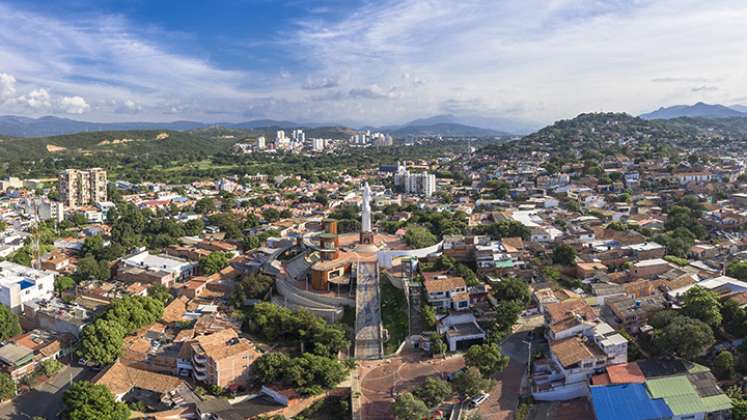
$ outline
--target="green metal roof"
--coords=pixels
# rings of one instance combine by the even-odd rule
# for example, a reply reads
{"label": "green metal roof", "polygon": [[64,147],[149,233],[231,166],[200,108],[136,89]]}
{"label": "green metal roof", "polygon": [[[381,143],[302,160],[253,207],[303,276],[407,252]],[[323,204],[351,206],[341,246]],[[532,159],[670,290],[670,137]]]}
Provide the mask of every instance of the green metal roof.
{"label": "green metal roof", "polygon": [[703,413],[707,411],[707,409],[705,405],[697,394],[693,394],[679,395],[664,398],[664,400],[674,414],[678,416],[690,414]]}
{"label": "green metal roof", "polygon": [[730,410],[732,407],[731,399],[725,394],[718,395],[706,397],[701,398],[702,401],[706,408],[706,412],[715,412],[719,411]]}
{"label": "green metal roof", "polygon": [[710,370],[708,367],[701,365],[697,363],[692,363],[692,365],[688,367],[688,373],[699,373],[710,372]]}
{"label": "green metal roof", "polygon": [[647,380],[646,385],[653,398],[662,398],[685,395],[693,395],[697,398],[699,398],[695,389],[685,375],[676,376]]}
{"label": "green metal roof", "polygon": [[495,262],[495,267],[498,268],[512,268],[514,264],[513,265],[513,260],[509,259],[505,259],[507,260],[500,260]]}

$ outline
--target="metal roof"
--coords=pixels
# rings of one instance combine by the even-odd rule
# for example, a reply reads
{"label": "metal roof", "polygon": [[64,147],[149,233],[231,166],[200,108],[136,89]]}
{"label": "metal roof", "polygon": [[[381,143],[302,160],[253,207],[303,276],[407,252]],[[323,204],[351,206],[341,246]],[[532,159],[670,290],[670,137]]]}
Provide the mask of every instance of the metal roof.
{"label": "metal roof", "polygon": [[598,420],[643,420],[666,419],[671,418],[673,413],[662,399],[652,399],[642,384],[624,384],[622,385],[598,386],[591,387],[591,394],[595,415]]}

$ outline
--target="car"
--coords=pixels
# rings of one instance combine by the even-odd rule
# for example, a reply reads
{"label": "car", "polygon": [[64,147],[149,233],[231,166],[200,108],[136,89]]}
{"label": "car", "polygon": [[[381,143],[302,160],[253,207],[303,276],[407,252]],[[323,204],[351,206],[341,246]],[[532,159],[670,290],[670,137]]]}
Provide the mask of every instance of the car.
{"label": "car", "polygon": [[467,400],[467,406],[473,409],[478,407],[483,403],[489,398],[490,394],[483,392]]}

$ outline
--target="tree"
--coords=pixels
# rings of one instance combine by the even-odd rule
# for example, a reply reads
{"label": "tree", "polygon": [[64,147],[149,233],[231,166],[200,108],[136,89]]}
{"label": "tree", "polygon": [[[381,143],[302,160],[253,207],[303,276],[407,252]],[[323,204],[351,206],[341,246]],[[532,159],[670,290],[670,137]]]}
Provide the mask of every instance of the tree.
{"label": "tree", "polygon": [[721,304],[722,325],[723,329],[733,336],[740,337],[747,335],[747,314],[744,309],[741,308],[739,303],[732,299],[729,299]]}
{"label": "tree", "polygon": [[219,252],[212,252],[211,254],[205,257],[200,258],[199,263],[199,269],[202,274],[206,275],[210,275],[215,273],[219,271],[228,266],[229,262],[231,258],[231,254],[227,253]]}
{"label": "tree", "polygon": [[0,373],[0,401],[5,401],[11,399],[16,396],[17,392],[16,382],[6,373]]}
{"label": "tree", "polygon": [[567,266],[571,266],[575,264],[576,254],[576,249],[570,245],[566,244],[558,244],[553,250],[552,259],[554,264],[561,264]]}
{"label": "tree", "polygon": [[112,363],[119,357],[126,332],[123,326],[116,321],[99,318],[94,322],[88,325],[82,330],[81,337],[77,354],[82,358],[87,361],[102,365],[107,365]]}
{"label": "tree", "polygon": [[699,286],[694,286],[687,291],[683,297],[683,306],[682,313],[687,316],[701,320],[713,328],[717,328],[722,323],[721,306],[719,295],[715,292],[711,291]]}
{"label": "tree", "polygon": [[64,291],[74,288],[76,284],[73,278],[69,276],[59,276],[55,278],[54,285],[54,290],[60,297]]}
{"label": "tree", "polygon": [[527,283],[514,277],[509,277],[498,283],[494,288],[495,297],[499,302],[504,301],[515,301],[525,306],[529,301],[531,296],[531,292]]}
{"label": "tree", "polygon": [[195,203],[194,207],[194,211],[201,214],[205,215],[213,212],[217,210],[216,204],[214,199],[210,197],[207,197],[200,199]]}
{"label": "tree", "polygon": [[97,261],[95,257],[90,254],[79,261],[75,276],[82,281],[93,279],[103,281],[108,280],[112,276],[107,261]]}
{"label": "tree", "polygon": [[495,322],[490,332],[490,341],[499,342],[504,337],[512,331],[512,328],[518,320],[520,315],[524,308],[525,307],[516,301],[500,301],[495,309]]}
{"label": "tree", "polygon": [[735,370],[735,360],[734,356],[731,352],[724,350],[719,353],[715,358],[713,364],[713,371],[714,375],[720,379],[725,380],[730,379],[734,376]]}
{"label": "tree", "polygon": [[726,271],[726,275],[732,277],[736,278],[740,280],[747,280],[747,260],[742,260],[740,261],[735,261],[729,264],[728,265]]}
{"label": "tree", "polygon": [[431,355],[434,357],[438,355],[442,355],[446,352],[447,348],[446,344],[443,340],[440,334],[433,332],[430,337],[430,346]]}
{"label": "tree", "polygon": [[130,411],[126,404],[117,401],[109,389],[103,385],[99,385],[86,381],[79,381],[72,384],[64,393],[63,400],[65,406],[64,413],[64,417],[71,420],[124,420],[128,419],[130,415]]}
{"label": "tree", "polygon": [[41,368],[42,372],[45,376],[50,377],[54,375],[64,368],[64,365],[58,360],[53,358],[51,359],[47,359],[41,362]]}
{"label": "tree", "polygon": [[408,392],[405,392],[397,397],[392,405],[392,412],[397,420],[421,420],[427,417],[429,413],[428,408],[424,402]]}
{"label": "tree", "polygon": [[287,354],[278,352],[272,352],[264,354],[256,360],[252,367],[255,376],[260,383],[265,384],[269,384],[274,383],[282,379],[285,375],[285,370],[291,363],[291,359]]}
{"label": "tree", "polygon": [[484,378],[479,370],[474,367],[470,367],[459,372],[454,376],[453,385],[456,391],[463,397],[471,397],[476,395],[491,388],[493,384],[492,380]]}
{"label": "tree", "polygon": [[168,304],[173,297],[169,291],[164,285],[160,284],[152,285],[148,290],[148,296],[156,300],[161,302],[164,306]]}
{"label": "tree", "polygon": [[671,322],[663,328],[654,330],[653,343],[656,349],[662,354],[672,356],[676,355],[685,359],[690,360],[702,355],[714,344],[715,340],[713,332],[709,326],[700,320],[683,316],[678,316],[671,320]]}
{"label": "tree", "polygon": [[163,302],[152,297],[134,296],[127,296],[114,300],[110,306],[102,316],[105,319],[116,322],[124,328],[125,334],[133,332],[160,319],[162,315],[164,307]]}
{"label": "tree", "polygon": [[474,367],[478,368],[483,376],[490,377],[500,372],[507,367],[509,361],[509,357],[503,354],[499,345],[495,343],[488,343],[484,344],[471,346],[464,355],[465,365],[469,367]]}
{"label": "tree", "polygon": [[22,331],[18,317],[7,307],[3,305],[0,305],[0,341],[4,341],[8,338],[18,335],[22,333]]}
{"label": "tree", "polygon": [[440,404],[447,397],[451,395],[453,391],[450,383],[440,378],[428,377],[422,385],[415,389],[414,394],[417,398],[421,399],[428,407],[434,407]]}
{"label": "tree", "polygon": [[418,225],[411,224],[406,227],[407,231],[404,237],[404,239],[409,246],[416,249],[425,248],[435,245],[438,241],[435,235],[425,228]]}
{"label": "tree", "polygon": [[264,297],[272,287],[274,283],[274,279],[272,277],[262,274],[252,274],[243,276],[236,286],[232,298],[232,302],[233,306],[238,307],[242,306],[245,300],[250,299],[260,299]]}
{"label": "tree", "polygon": [[187,221],[184,225],[184,230],[186,235],[193,236],[198,236],[203,232],[204,228],[204,223],[202,219],[198,218],[199,219],[194,219]]}

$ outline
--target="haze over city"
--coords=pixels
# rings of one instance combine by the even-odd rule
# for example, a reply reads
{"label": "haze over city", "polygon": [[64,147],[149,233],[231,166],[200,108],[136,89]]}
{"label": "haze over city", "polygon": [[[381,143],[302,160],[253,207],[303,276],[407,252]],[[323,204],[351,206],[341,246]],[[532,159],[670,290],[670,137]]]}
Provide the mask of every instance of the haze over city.
{"label": "haze over city", "polygon": [[0,2],[0,114],[28,116],[55,115],[90,121],[169,121],[186,119],[206,122],[237,121],[266,118],[356,126],[397,124],[416,118],[450,114],[495,125],[539,126],[590,111],[620,111],[636,115],[664,106],[701,101],[731,105],[747,102],[747,58],[743,44],[747,34],[747,9],[743,1],[723,0],[705,2],[692,0],[635,1],[374,1],[251,1],[219,2],[138,1],[126,2],[79,0],[53,4],[21,0]]}

